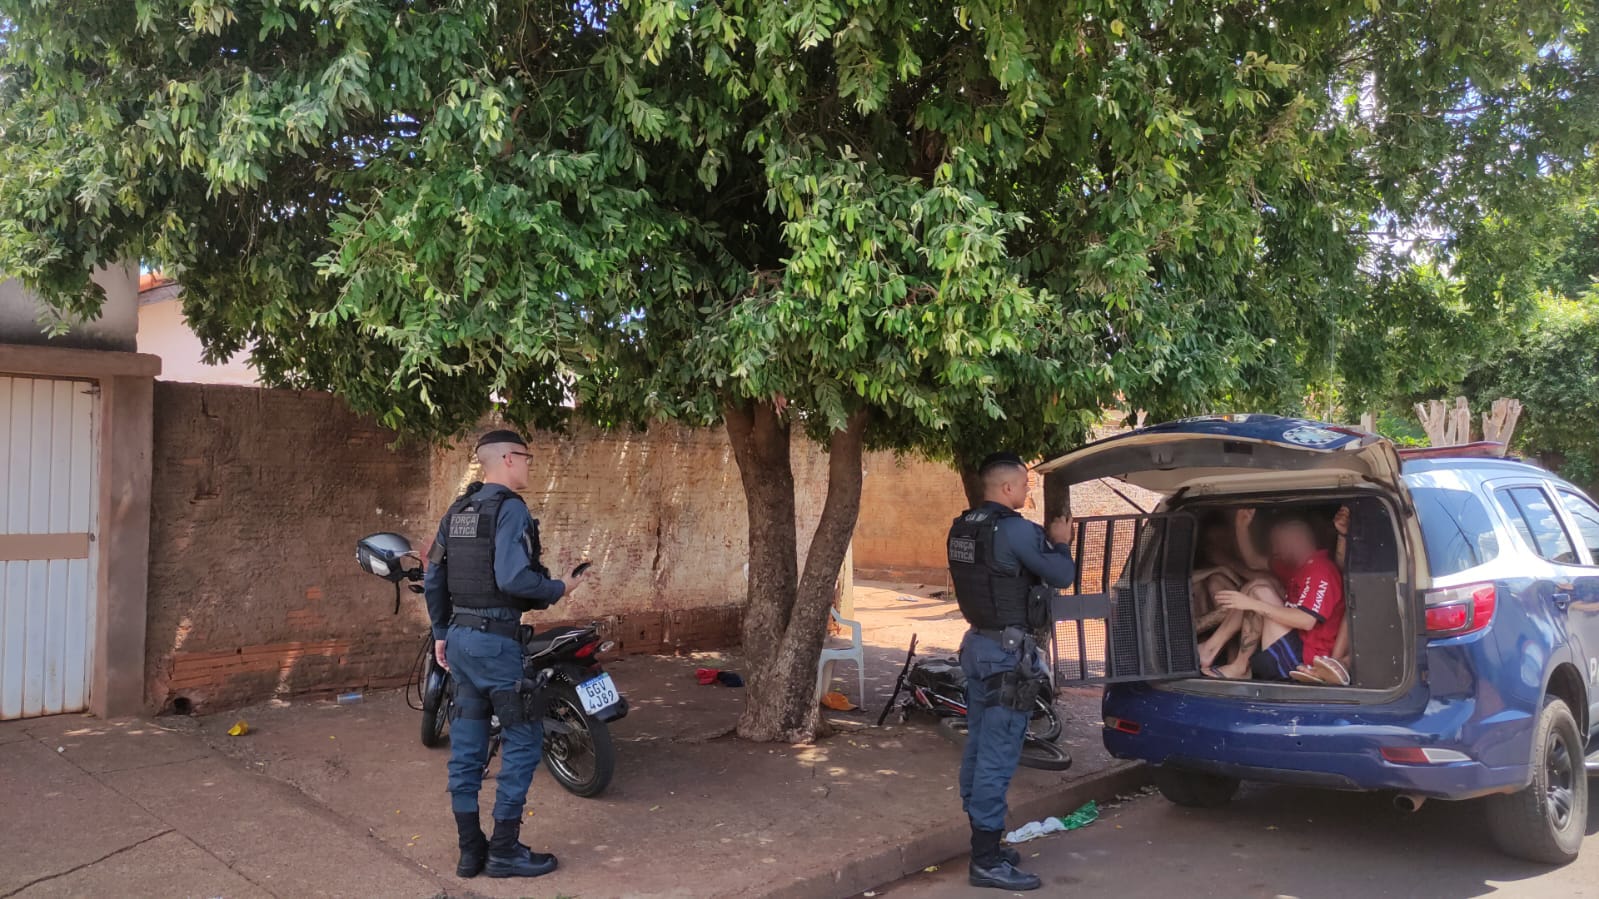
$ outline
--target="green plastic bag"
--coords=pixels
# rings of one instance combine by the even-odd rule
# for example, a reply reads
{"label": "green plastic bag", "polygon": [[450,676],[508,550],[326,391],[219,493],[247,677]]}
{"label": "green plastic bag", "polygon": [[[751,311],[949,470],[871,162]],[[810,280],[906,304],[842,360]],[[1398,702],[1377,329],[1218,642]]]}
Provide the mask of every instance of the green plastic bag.
{"label": "green plastic bag", "polygon": [[1068,831],[1082,828],[1096,821],[1099,815],[1097,803],[1090,801],[1069,815],[1058,818],[1062,825],[1063,829]]}

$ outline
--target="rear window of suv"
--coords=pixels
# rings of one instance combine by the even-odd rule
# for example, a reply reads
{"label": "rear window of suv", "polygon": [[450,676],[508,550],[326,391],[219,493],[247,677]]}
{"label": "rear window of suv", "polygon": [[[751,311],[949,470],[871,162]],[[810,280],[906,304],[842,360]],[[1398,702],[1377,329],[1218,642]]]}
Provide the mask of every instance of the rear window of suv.
{"label": "rear window of suv", "polygon": [[1562,564],[1576,564],[1579,559],[1564,525],[1559,519],[1547,495],[1541,488],[1533,486],[1517,486],[1498,490],[1496,494],[1501,506],[1524,541],[1543,559]]}
{"label": "rear window of suv", "polygon": [[1433,577],[1448,576],[1489,562],[1499,554],[1499,546],[1490,512],[1475,494],[1469,491],[1432,487],[1413,487],[1411,491],[1422,531],[1429,568]]}

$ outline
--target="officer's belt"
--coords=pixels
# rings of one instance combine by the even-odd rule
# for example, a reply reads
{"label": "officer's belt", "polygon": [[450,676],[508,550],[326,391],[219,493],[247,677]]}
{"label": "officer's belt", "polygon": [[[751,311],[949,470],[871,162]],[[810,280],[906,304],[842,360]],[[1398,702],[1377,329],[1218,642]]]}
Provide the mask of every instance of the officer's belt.
{"label": "officer's belt", "polygon": [[[972,627],[971,632],[987,638],[999,643],[1003,641],[1004,629],[984,629]],[[1027,638],[1036,640],[1036,635],[1023,628],[1024,634]]]}
{"label": "officer's belt", "polygon": [[457,626],[494,634],[514,639],[518,638],[521,625],[519,620],[513,619],[497,619],[461,612],[455,612],[450,619],[450,626]]}

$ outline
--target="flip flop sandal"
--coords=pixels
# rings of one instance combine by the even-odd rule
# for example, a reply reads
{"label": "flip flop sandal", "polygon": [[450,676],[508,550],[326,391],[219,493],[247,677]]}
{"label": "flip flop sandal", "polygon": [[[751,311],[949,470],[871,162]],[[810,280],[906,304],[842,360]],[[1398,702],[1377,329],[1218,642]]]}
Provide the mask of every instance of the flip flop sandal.
{"label": "flip flop sandal", "polygon": [[1316,674],[1298,669],[1294,669],[1289,675],[1292,680],[1296,682],[1310,684],[1323,684],[1328,683]]}
{"label": "flip flop sandal", "polygon": [[1221,671],[1221,666],[1217,665],[1212,665],[1202,670],[1202,676],[1213,679],[1231,679]]}
{"label": "flip flop sandal", "polygon": [[1324,682],[1337,685],[1346,686],[1350,684],[1351,678],[1346,668],[1335,659],[1329,656],[1319,656],[1312,666]]}

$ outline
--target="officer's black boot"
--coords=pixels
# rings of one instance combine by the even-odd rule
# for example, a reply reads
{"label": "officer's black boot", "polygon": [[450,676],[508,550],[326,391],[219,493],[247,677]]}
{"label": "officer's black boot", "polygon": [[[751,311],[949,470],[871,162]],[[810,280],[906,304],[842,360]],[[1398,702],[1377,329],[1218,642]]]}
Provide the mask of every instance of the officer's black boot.
{"label": "officer's black boot", "polygon": [[519,843],[520,820],[496,820],[492,836],[489,841],[486,868],[488,876],[497,878],[514,877],[537,877],[555,871],[558,860],[552,855],[532,852],[529,847]]}
{"label": "officer's black boot", "polygon": [[462,813],[456,812],[455,816],[458,832],[458,843],[460,854],[456,874],[462,878],[473,878],[481,872],[485,864],[488,851],[488,840],[481,828],[477,812]]}
{"label": "officer's black boot", "polygon": [[[1001,841],[998,850],[1001,858],[1013,866],[1019,866],[1021,862],[1021,857],[1019,852],[1015,849]],[[973,851],[975,856],[978,844],[975,835],[978,830],[975,825],[971,825],[974,833]]]}
{"label": "officer's black boot", "polygon": [[1001,832],[979,830],[974,828],[972,832],[972,855],[969,871],[969,883],[975,887],[987,887],[1015,891],[1025,891],[1039,889],[1043,883],[1037,876],[1020,870],[1006,857],[1006,853],[1015,851],[1004,849],[1001,844]]}

